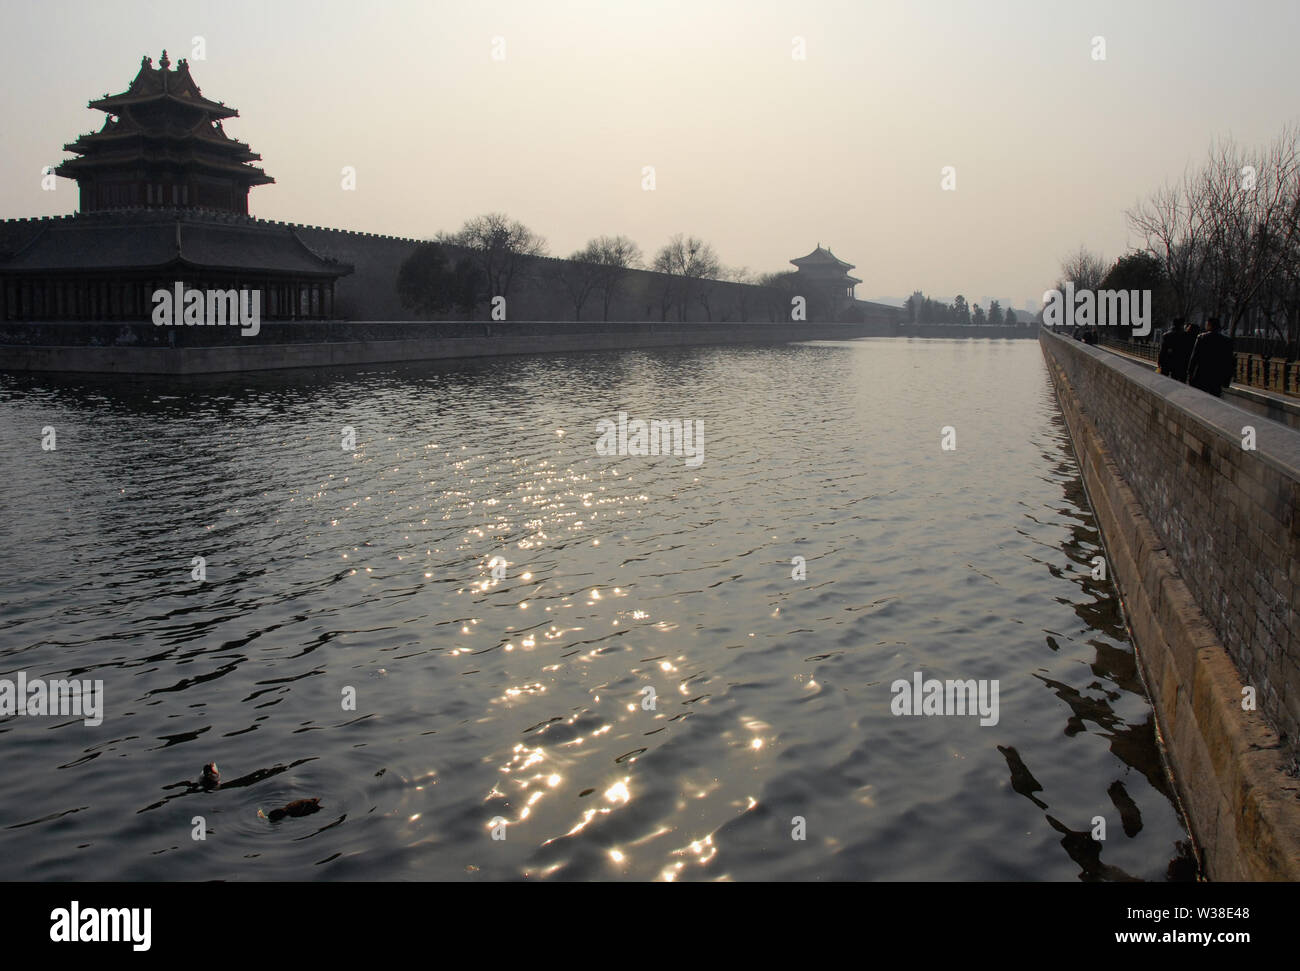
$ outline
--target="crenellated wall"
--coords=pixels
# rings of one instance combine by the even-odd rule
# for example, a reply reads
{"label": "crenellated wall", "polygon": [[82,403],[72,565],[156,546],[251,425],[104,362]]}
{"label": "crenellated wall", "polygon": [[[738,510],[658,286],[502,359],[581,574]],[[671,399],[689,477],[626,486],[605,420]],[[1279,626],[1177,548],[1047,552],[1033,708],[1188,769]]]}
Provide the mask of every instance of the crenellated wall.
{"label": "crenellated wall", "polygon": [[[401,305],[395,286],[399,268],[421,240],[261,219],[228,211],[193,209],[142,209],[103,210],[79,215],[4,220],[0,225],[0,263],[29,243],[45,227],[58,223],[175,219],[288,228],[317,255],[353,265],[353,272],[337,281],[335,313],[345,319],[363,321],[413,321],[421,318]],[[507,295],[506,319],[540,321],[600,321],[605,315],[601,294],[593,293],[579,314],[561,279],[569,260],[546,257],[524,260]],[[789,298],[764,287],[727,281],[699,281],[696,291],[707,299],[692,299],[684,318],[685,322],[790,321]],[[607,316],[610,321],[680,321],[678,308],[666,309],[659,298],[665,275],[639,269],[628,271]],[[891,333],[901,313],[895,308],[859,300],[855,311],[879,334]],[[809,317],[817,320],[816,300],[810,296]],[[464,253],[456,247],[446,247],[453,259]]]}
{"label": "crenellated wall", "polygon": [[[338,308],[343,315],[355,320],[416,320],[418,316],[402,307],[396,292],[397,270],[421,241],[289,224],[309,247],[320,255],[352,264],[355,272],[339,281],[337,291]],[[507,319],[539,321],[600,321],[605,317],[601,294],[593,292],[579,314],[560,277],[570,261],[549,257],[525,259],[507,295]],[[790,320],[789,300],[763,287],[726,281],[700,281],[696,289],[708,300],[694,299],[687,308],[685,321],[721,323],[746,320],[776,323]],[[609,321],[679,321],[678,308],[665,309],[659,295],[666,275],[643,269],[631,269],[626,273],[616,298],[610,303]],[[866,323],[873,324],[879,334],[892,333],[900,313],[896,308],[859,301]],[[455,246],[445,247],[453,261],[468,252]]]}

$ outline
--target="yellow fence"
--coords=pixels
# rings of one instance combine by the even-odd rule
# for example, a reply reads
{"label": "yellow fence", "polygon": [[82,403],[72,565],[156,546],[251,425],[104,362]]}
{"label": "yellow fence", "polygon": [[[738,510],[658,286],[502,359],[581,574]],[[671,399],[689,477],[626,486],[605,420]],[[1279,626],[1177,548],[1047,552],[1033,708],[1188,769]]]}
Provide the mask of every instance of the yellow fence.
{"label": "yellow fence", "polygon": [[1238,353],[1236,357],[1236,374],[1235,379],[1238,383],[1281,393],[1300,396],[1300,362],[1289,362],[1280,358],[1264,358],[1259,355]]}

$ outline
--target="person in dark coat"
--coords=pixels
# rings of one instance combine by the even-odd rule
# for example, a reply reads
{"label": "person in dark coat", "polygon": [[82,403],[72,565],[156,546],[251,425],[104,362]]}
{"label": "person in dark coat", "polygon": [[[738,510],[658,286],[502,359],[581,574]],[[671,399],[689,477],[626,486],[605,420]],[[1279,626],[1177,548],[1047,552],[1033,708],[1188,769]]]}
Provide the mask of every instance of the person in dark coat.
{"label": "person in dark coat", "polygon": [[1183,339],[1175,364],[1176,372],[1179,376],[1180,381],[1186,382],[1188,378],[1189,361],[1197,340],[1201,332],[1194,323],[1186,322],[1184,329]]}
{"label": "person in dark coat", "polygon": [[[1186,381],[1185,367],[1187,357],[1182,353],[1186,342],[1183,318],[1175,318],[1168,329],[1161,337],[1157,361],[1159,373],[1180,381]],[[1179,369],[1181,364],[1183,370]]]}
{"label": "person in dark coat", "polygon": [[1197,338],[1188,366],[1188,384],[1217,396],[1222,396],[1222,389],[1230,385],[1235,371],[1235,357],[1232,341],[1219,332],[1220,326],[1217,318],[1211,318],[1206,321],[1207,330]]}

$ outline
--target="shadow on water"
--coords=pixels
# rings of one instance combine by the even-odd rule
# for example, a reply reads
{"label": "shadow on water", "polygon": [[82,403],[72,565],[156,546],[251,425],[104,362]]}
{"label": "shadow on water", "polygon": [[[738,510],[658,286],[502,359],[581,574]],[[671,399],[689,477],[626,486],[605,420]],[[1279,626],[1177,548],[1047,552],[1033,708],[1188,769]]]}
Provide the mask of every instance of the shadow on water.
{"label": "shadow on water", "polygon": [[[1067,505],[1060,513],[1075,520],[1061,551],[1080,570],[1070,576],[1086,599],[1074,601],[1073,608],[1086,629],[1102,632],[1119,644],[1109,644],[1097,638],[1088,640],[1097,652],[1090,669],[1096,678],[1086,686],[1087,694],[1073,686],[1037,673],[1033,675],[1071,711],[1061,731],[1068,737],[1087,731],[1088,722],[1096,726],[1108,741],[1111,753],[1122,763],[1140,773],[1154,790],[1177,806],[1177,799],[1161,750],[1152,710],[1139,724],[1130,724],[1110,706],[1123,695],[1104,684],[1116,685],[1124,692],[1145,696],[1131,636],[1124,621],[1119,592],[1112,580],[1094,577],[1095,560],[1105,553],[1063,418],[1058,411],[1051,420],[1063,460],[1057,467]],[[1088,830],[1074,830],[1044,811],[1048,824],[1062,835],[1061,846],[1080,867],[1080,879],[1089,882],[1139,880],[1119,868],[1101,862],[1102,843]],[[1034,794],[1044,792],[1014,747],[998,746],[1008,765],[1013,790],[1046,811],[1049,804]],[[1165,878],[1181,882],[1204,879],[1194,845],[1191,840],[1176,840]],[[1131,839],[1142,830],[1141,812],[1120,778],[1115,779],[1106,791],[1120,818],[1123,833]],[[1066,576],[1050,567],[1056,576]]]}
{"label": "shadow on water", "polygon": [[[285,405],[320,402],[343,408],[356,407],[359,399],[377,397],[399,389],[439,391],[427,401],[433,415],[459,390],[477,395],[486,409],[527,409],[534,380],[552,370],[580,376],[584,392],[617,396],[640,368],[673,376],[674,382],[685,385],[709,379],[718,348],[702,346],[632,351],[557,352],[550,355],[511,355],[209,374],[124,376],[116,374],[0,371],[0,404],[8,400],[40,400],[67,408],[73,413],[102,414],[103,410],[154,416],[161,420],[190,415],[197,402],[275,402]],[[775,350],[833,359],[833,350],[804,344]],[[737,356],[771,354],[773,347],[728,347],[729,354]]]}

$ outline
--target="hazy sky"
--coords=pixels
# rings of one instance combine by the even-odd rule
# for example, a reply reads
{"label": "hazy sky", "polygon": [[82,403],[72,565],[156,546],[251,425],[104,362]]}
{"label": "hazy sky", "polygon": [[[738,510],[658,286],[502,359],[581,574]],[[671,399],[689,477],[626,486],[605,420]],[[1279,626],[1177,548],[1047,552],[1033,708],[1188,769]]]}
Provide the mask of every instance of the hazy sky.
{"label": "hazy sky", "polygon": [[[251,145],[277,183],[251,191],[252,213],[267,218],[419,237],[455,228],[470,215],[500,209],[546,235],[553,255],[566,255],[595,234],[627,233],[649,254],[676,231],[710,240],[726,264],[776,271],[820,242],[857,266],[858,297],[905,296],[917,287],[935,295],[1010,298],[1018,308],[1051,285],[1061,256],[1083,243],[1113,259],[1131,243],[1122,212],[1143,195],[1201,158],[1215,135],[1263,144],[1299,115],[1298,0],[940,2],[648,0],[480,2],[292,2],[277,0],[141,3],[0,0],[0,216],[72,213],[78,203],[73,182],[43,193],[40,168],[66,157],[60,146],[103,122],[85,102],[126,88],[144,54],[187,58],[204,94],[241,110],[225,131]],[[941,190],[942,167],[956,167],[956,191]],[[340,170],[356,168],[357,190],[342,191]],[[642,190],[642,166],[655,166],[656,191]],[[1093,37],[1105,37],[1106,60],[1093,60]],[[806,39],[806,61],[793,59],[794,37]],[[504,61],[491,58],[496,37],[504,38]],[[192,52],[201,35],[206,59]]]}

